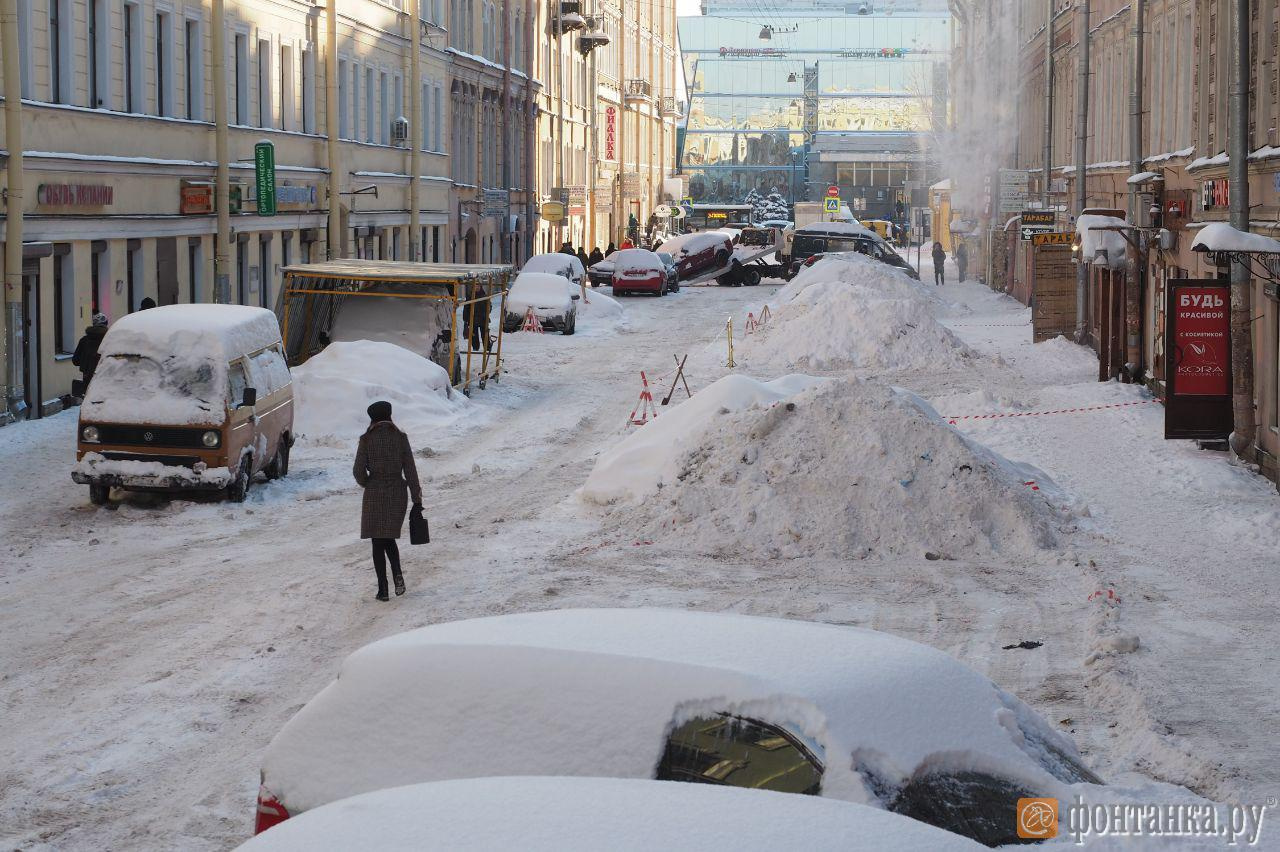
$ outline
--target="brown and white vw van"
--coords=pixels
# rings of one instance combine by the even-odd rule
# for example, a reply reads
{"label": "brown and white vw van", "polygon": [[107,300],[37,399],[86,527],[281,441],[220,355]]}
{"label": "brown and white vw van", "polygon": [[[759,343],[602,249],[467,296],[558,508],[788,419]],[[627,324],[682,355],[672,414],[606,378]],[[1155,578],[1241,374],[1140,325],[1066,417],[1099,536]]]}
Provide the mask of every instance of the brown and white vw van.
{"label": "brown and white vw van", "polygon": [[93,504],[106,503],[111,488],[172,492],[225,490],[232,501],[242,502],[256,473],[263,472],[270,480],[287,474],[293,434],[293,397],[291,379],[275,314],[267,309],[245,306],[200,304],[164,306],[133,313],[118,320],[108,331],[99,348],[101,359],[80,408],[77,460],[72,476],[76,482],[89,485]]}

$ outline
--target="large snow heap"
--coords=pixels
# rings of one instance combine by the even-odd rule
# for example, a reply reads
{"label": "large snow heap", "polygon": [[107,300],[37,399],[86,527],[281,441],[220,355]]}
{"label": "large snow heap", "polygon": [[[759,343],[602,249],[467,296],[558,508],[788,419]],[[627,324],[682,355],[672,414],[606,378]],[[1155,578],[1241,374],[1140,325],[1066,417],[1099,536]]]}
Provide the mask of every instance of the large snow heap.
{"label": "large snow heap", "polygon": [[715,382],[688,401],[637,430],[601,456],[580,494],[584,500],[606,505],[622,527],[637,537],[712,554],[752,553],[775,558],[818,556],[861,558],[876,555],[948,558],[1031,552],[1055,544],[1054,526],[1059,514],[1043,496],[1054,488],[1042,471],[1012,462],[950,428],[927,404],[912,395],[873,382],[792,376],[768,383],[733,374]]}
{"label": "large snow heap", "polygon": [[824,372],[863,368],[894,370],[928,370],[961,366],[977,356],[970,348],[934,318],[933,303],[937,298],[933,292],[894,268],[866,256],[854,253],[823,259],[801,273],[777,294],[770,306],[771,321],[745,341],[741,348],[744,363],[760,373],[800,370]]}

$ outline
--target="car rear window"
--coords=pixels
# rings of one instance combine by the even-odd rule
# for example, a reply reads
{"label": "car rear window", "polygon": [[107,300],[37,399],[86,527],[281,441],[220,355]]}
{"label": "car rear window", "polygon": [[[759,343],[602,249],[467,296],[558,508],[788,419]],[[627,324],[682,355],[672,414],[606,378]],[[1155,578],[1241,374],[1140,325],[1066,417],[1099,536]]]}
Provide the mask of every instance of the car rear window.
{"label": "car rear window", "polygon": [[750,718],[721,714],[694,718],[676,727],[670,734],[655,776],[657,780],[683,781],[814,795],[820,794],[823,767],[811,749],[794,734],[782,727]]}

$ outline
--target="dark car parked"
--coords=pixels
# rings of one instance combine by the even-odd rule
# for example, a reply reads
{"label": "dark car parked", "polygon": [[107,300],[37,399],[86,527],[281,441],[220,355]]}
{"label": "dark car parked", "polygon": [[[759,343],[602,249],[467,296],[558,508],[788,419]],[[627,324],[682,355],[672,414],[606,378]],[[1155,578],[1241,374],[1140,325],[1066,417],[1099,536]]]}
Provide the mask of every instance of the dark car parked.
{"label": "dark car parked", "polygon": [[793,276],[802,268],[812,266],[822,255],[856,252],[873,258],[881,262],[899,269],[914,279],[919,280],[918,272],[885,242],[873,236],[808,234],[796,233],[792,244],[791,269]]}

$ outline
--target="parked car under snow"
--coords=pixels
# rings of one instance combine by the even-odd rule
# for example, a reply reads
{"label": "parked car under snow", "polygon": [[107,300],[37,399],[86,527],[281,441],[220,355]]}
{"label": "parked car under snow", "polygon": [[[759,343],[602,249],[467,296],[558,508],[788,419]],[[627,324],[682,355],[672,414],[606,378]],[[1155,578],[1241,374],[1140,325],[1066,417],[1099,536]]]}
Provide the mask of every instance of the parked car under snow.
{"label": "parked car under snow", "polygon": [[824,796],[892,811],[990,845],[1017,841],[1014,814],[1018,797],[1068,796],[1081,786],[1101,782],[1082,764],[1073,743],[1015,697],[938,650],[876,631],[813,623],[689,611],[601,609],[518,614],[432,625],[377,641],[346,658],[336,679],[297,713],[270,743],[262,767],[257,829],[349,796],[405,784],[470,777],[534,775],[597,776],[684,781]]}
{"label": "parked car under snow", "polygon": [[507,297],[503,321],[503,332],[513,332],[519,329],[531,310],[544,328],[561,331],[565,335],[571,335],[575,332],[577,311],[576,301],[580,298],[579,286],[571,283],[567,278],[556,274],[533,272],[521,272],[512,284]]}
{"label": "parked car under snow", "polygon": [[674,288],[670,287],[668,268],[657,253],[644,249],[625,249],[617,252],[610,258],[614,264],[614,271],[612,283],[614,296],[632,295],[638,293],[652,293],[658,296],[665,296],[670,289],[678,290],[678,281]]}
{"label": "parked car under snow", "polygon": [[578,257],[561,252],[532,255],[521,268],[521,272],[535,272],[559,275],[566,278],[576,285],[582,284],[586,274],[583,264]]}
{"label": "parked car under snow", "polygon": [[774,852],[799,847],[808,852],[958,852],[983,849],[979,844],[910,819],[864,805],[763,791],[704,785],[692,786],[651,780],[528,776],[524,777],[480,778],[414,784],[364,794],[324,805],[257,837],[240,847],[241,852],[314,852],[367,849],[389,852],[478,849],[529,852],[691,850],[731,848],[737,852]]}

